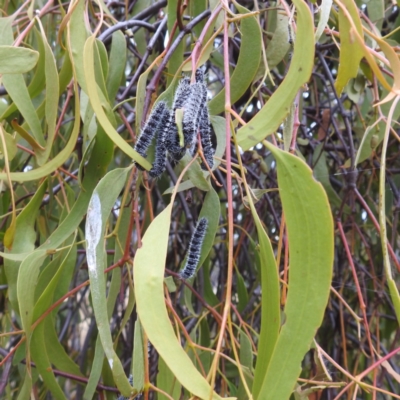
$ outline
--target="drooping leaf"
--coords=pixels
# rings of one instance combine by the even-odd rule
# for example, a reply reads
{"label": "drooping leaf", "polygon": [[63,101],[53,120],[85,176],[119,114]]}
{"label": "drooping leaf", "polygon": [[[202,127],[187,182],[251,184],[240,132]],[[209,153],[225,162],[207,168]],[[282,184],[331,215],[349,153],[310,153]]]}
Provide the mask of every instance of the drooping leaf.
{"label": "drooping leaf", "polygon": [[238,130],[237,134],[238,144],[243,150],[247,150],[258,143],[277,129],[289,112],[291,106],[298,91],[308,80],[311,74],[314,61],[314,38],[313,23],[310,11],[308,7],[303,0],[296,0],[293,2],[297,11],[297,28],[296,37],[293,54],[289,70],[285,78],[278,88],[263,107],[250,122]]}
{"label": "drooping leaf", "polygon": [[[254,16],[241,18],[240,31],[242,35],[242,39],[238,61],[233,73],[230,78],[231,84],[230,90],[231,98],[231,104],[234,104],[246,91],[251,84],[257,72],[261,57],[261,44],[262,46],[260,26],[257,19]],[[215,115],[219,114],[225,110],[225,88],[210,101],[209,106],[210,114]],[[245,14],[249,12],[245,7],[235,4],[241,14]]]}
{"label": "drooping leaf", "polygon": [[286,220],[288,236],[290,264],[289,287],[286,305],[284,310],[286,318],[285,322],[280,332],[265,376],[257,399],[284,399],[289,398],[301,370],[301,361],[310,347],[315,334],[322,321],[329,295],[332,276],[333,258],[333,222],[328,200],[321,184],[316,182],[312,176],[312,172],[306,164],[298,158],[264,142],[277,159],[278,179],[279,189]]}
{"label": "drooping leaf", "polygon": [[152,168],[148,161],[137,153],[132,147],[127,144],[115,129],[111,123],[103,109],[99,94],[94,72],[94,48],[95,38],[92,36],[87,39],[85,44],[84,55],[84,67],[85,79],[90,101],[98,119],[104,130],[109,137],[121,150],[134,160],[140,163],[144,168],[148,169]]}
{"label": "drooping leaf", "polygon": [[100,181],[93,193],[89,204],[86,222],[87,257],[90,282],[91,294],[93,302],[93,307],[99,331],[101,342],[116,384],[124,396],[130,396],[132,393],[132,389],[129,383],[120,360],[114,350],[110,329],[107,308],[104,271],[106,261],[106,257],[103,238],[105,233],[106,223],[112,208],[124,184],[130,168],[125,169],[117,169],[110,172]]}
{"label": "drooping leaf", "polygon": [[[136,253],[134,261],[134,272],[135,292],[137,304],[137,311],[144,329],[149,339],[174,375],[182,385],[194,395],[202,399],[222,399],[212,389],[209,384],[196,368],[177,340],[165,307],[163,281],[171,212],[172,207],[170,203],[154,220],[148,228],[143,238],[142,246]],[[153,243],[157,243],[158,250],[154,251]]]}
{"label": "drooping leaf", "polygon": [[[335,87],[339,96],[350,79],[356,77],[359,68],[359,64],[363,56],[362,48],[357,40],[354,40],[351,24],[344,14],[342,9],[339,9],[339,21],[340,43],[340,55],[338,75],[335,83]],[[362,35],[363,31],[358,9],[353,0],[341,0],[342,4],[344,5],[351,16],[353,23],[354,23],[359,34]]]}
{"label": "drooping leaf", "polygon": [[274,32],[271,40],[268,44],[266,51],[266,56],[269,68],[271,69],[278,65],[282,60],[285,56],[289,50],[291,46],[289,42],[289,17],[286,13],[279,10],[277,10],[272,14],[276,16],[276,28]]}

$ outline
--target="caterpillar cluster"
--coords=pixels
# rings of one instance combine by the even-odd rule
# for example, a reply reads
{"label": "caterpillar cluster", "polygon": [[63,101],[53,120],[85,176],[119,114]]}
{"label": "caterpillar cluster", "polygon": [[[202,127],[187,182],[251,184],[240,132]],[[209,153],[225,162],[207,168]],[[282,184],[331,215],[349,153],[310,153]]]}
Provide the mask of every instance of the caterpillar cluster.
{"label": "caterpillar cluster", "polygon": [[204,217],[199,220],[197,224],[194,232],[191,238],[190,242],[185,266],[180,272],[180,277],[186,280],[194,276],[199,262],[203,243],[208,225],[208,219]]}
{"label": "caterpillar cluster", "polygon": [[[155,158],[151,169],[149,173],[151,177],[157,178],[165,171],[167,152],[173,161],[178,162],[185,154],[188,148],[192,156],[197,152],[198,145],[197,140],[199,133],[204,156],[209,168],[212,168],[214,163],[214,151],[211,141],[211,126],[209,118],[209,113],[207,105],[207,89],[204,80],[204,73],[200,68],[195,75],[195,82],[191,85],[189,77],[183,77],[179,84],[174,97],[172,109],[168,108],[165,102],[160,101],[154,107],[135,145],[135,150],[142,156],[146,158],[148,149],[154,137],[156,138],[155,147]],[[183,136],[183,146],[181,146],[176,118],[176,112],[181,109],[183,110],[182,130]],[[202,168],[207,169],[203,162]]]}

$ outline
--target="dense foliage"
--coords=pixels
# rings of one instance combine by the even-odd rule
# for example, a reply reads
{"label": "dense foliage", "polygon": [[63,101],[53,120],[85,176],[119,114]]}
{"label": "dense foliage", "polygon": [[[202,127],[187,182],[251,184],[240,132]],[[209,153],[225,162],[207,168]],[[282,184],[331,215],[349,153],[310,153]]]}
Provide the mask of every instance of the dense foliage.
{"label": "dense foliage", "polygon": [[0,277],[0,397],[7,399],[114,399],[118,398],[200,399],[399,399],[400,246],[399,225],[400,199],[400,111],[399,8],[394,2],[341,0],[274,2],[250,0],[136,0],[114,1],[74,0],[70,2],[3,0],[0,22],[0,234],[2,239]]}

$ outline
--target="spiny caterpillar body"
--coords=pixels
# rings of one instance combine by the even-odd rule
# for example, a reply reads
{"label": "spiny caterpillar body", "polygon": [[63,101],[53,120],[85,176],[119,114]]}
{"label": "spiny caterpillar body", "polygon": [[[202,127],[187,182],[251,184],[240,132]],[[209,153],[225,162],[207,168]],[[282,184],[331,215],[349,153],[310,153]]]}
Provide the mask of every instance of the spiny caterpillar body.
{"label": "spiny caterpillar body", "polygon": [[[179,84],[175,94],[171,111],[163,101],[158,102],[153,109],[141,133],[135,146],[135,150],[144,157],[147,157],[147,151],[155,135],[156,137],[155,148],[155,158],[151,169],[149,173],[151,177],[156,178],[160,176],[165,170],[167,153],[170,155],[171,159],[177,162],[182,158],[188,149],[193,156],[198,149],[197,138],[199,132],[205,160],[211,169],[214,163],[213,157],[214,153],[211,142],[211,128],[207,103],[207,88],[204,81],[204,73],[200,68],[195,75],[195,83],[191,84],[189,77],[183,77]],[[183,146],[181,146],[175,114],[179,109],[183,110],[182,126],[183,140]],[[201,168],[206,169],[203,162]],[[139,170],[143,168],[138,165]]]}
{"label": "spiny caterpillar body", "polygon": [[[201,139],[201,143],[203,151],[204,157],[209,167],[212,168],[214,164],[214,150],[212,146],[211,139],[211,127],[207,105],[204,105],[203,110],[202,108],[199,124],[199,129],[201,133],[200,137]],[[202,164],[202,168],[206,170],[206,167]]]}
{"label": "spiny caterpillar body", "polygon": [[[164,120],[165,114],[169,111],[167,106],[165,102],[160,101],[160,102],[156,104],[151,113],[145,124],[137,141],[134,148],[142,157],[147,158],[147,151],[156,133],[162,128],[162,124]],[[142,169],[139,165],[138,168]]]}
{"label": "spiny caterpillar body", "polygon": [[167,107],[163,112],[161,120],[161,127],[156,138],[155,155],[154,161],[151,169],[149,173],[152,178],[156,178],[160,176],[164,171],[166,167],[166,137],[168,133],[170,113]]}
{"label": "spiny caterpillar body", "polygon": [[186,263],[184,267],[180,273],[180,277],[186,280],[194,276],[200,259],[201,251],[205,235],[207,230],[208,224],[208,218],[202,217],[198,222],[194,232],[191,238],[187,255]]}

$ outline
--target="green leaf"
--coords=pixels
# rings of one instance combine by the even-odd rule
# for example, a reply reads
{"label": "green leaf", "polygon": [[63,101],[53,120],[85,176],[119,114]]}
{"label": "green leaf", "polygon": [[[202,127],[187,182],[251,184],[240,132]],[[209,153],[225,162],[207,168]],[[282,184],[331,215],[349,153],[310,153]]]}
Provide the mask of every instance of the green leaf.
{"label": "green leaf", "polygon": [[143,116],[143,111],[146,93],[147,78],[150,71],[148,70],[147,70],[143,73],[142,73],[138,80],[137,88],[136,103],[136,114],[135,123],[136,131],[136,135],[139,135],[141,131]]}
{"label": "green leaf", "polygon": [[143,390],[145,377],[144,374],[145,367],[144,366],[144,347],[142,331],[142,327],[138,318],[135,323],[134,334],[133,358],[132,365],[132,376],[134,377],[133,386],[139,392]]}
{"label": "green leaf", "polygon": [[84,377],[80,370],[79,366],[70,358],[73,355],[67,353],[63,345],[60,343],[59,338],[55,329],[55,323],[52,318],[45,318],[44,325],[45,325],[44,330],[46,333],[46,350],[50,363],[54,365],[57,369],[77,376]]}
{"label": "green leaf", "polygon": [[[253,365],[253,357],[252,346],[250,341],[248,337],[244,331],[240,331],[240,361],[241,365],[247,367],[249,371],[252,371]],[[245,390],[243,382],[240,382],[238,389],[238,400],[247,399],[245,400],[249,399]],[[249,389],[251,390],[253,381],[251,377],[245,375],[246,382]]]}
{"label": "green leaf", "polygon": [[376,26],[376,27],[379,31],[381,30],[385,15],[385,5],[383,0],[371,0],[367,3],[368,17],[372,23],[373,22]]}
{"label": "green leaf", "polygon": [[27,256],[21,264],[18,275],[17,286],[17,293],[22,326],[25,332],[27,339],[27,349],[28,351],[31,332],[31,327],[33,320],[33,315],[35,300],[34,302],[35,289],[41,266],[43,262],[48,255],[46,250],[36,250],[36,251]]}
{"label": "green leaf", "polygon": [[95,38],[91,35],[85,43],[84,54],[84,69],[86,84],[90,101],[97,118],[99,122],[102,126],[105,132],[114,143],[125,153],[131,158],[148,170],[152,167],[147,160],[141,156],[129,145],[128,145],[115,129],[111,123],[103,109],[103,106],[100,100],[97,83],[95,79],[94,62],[94,48]]}
{"label": "green leaf", "polygon": [[71,251],[74,256],[73,261],[75,260],[76,250],[72,252],[73,246],[74,238],[69,238],[64,244],[68,247],[62,251],[55,254],[50,262],[45,266],[41,272],[39,280],[35,288],[35,305],[33,319],[36,320],[48,309],[54,301],[54,294],[62,275],[64,267],[68,264],[66,262]]}
{"label": "green leaf", "polygon": [[85,14],[85,0],[77,0],[74,7],[68,26],[68,35],[70,39],[68,43],[71,47],[70,51],[72,64],[73,64],[77,80],[85,93],[89,93],[86,85],[83,56],[84,58],[84,48],[88,33],[86,28],[84,16]]}
{"label": "green leaf", "polygon": [[12,16],[0,18],[0,44],[1,46],[6,45],[10,45],[13,43],[14,39],[13,35],[12,24],[14,21],[16,15],[10,15]]}
{"label": "green leaf", "polygon": [[[235,68],[230,80],[231,84],[230,91],[231,97],[230,101],[232,105],[241,98],[251,84],[258,70],[261,57],[261,49],[262,43],[260,26],[257,19],[254,16],[242,18],[240,24],[240,31],[242,35],[239,57]],[[210,114],[214,115],[219,114],[225,110],[225,88],[210,101],[209,106]],[[246,8],[236,5],[239,11],[244,15],[249,12]]]}
{"label": "green leaf", "polygon": [[90,370],[90,374],[88,382],[85,388],[85,391],[83,397],[84,400],[92,400],[97,387],[97,385],[101,376],[102,369],[104,356],[104,352],[100,338],[98,335],[96,342],[94,355],[92,365]]}
{"label": "green leaf", "polygon": [[[338,75],[335,83],[335,87],[338,94],[340,96],[344,88],[350,79],[356,77],[358,72],[360,62],[363,57],[363,49],[357,40],[353,37],[355,33],[352,33],[352,26],[342,10],[343,9],[339,9],[339,22],[340,44],[340,53]],[[353,22],[355,25],[358,33],[363,37],[363,30],[358,8],[353,0],[341,0],[342,3],[350,14]]]}
{"label": "green leaf", "polygon": [[327,194],[331,204],[339,208],[342,202],[339,196],[333,188],[330,182],[329,175],[329,171],[327,166],[327,162],[325,153],[323,150],[324,144],[322,143],[315,147],[313,155],[313,163],[317,162],[313,167],[313,173],[315,177],[323,186]]}
{"label": "green leaf", "polygon": [[[6,143],[7,155],[9,163],[13,158],[14,158],[17,153],[17,142],[13,135],[11,135],[3,129],[4,139]],[[0,152],[4,154],[3,143],[2,139],[1,141],[0,139]]]}
{"label": "green leaf", "polygon": [[35,66],[37,62],[40,54],[36,51],[25,48],[17,47],[10,46],[0,45],[0,74],[20,74],[25,73],[31,70]]}
{"label": "green leaf", "polygon": [[[169,86],[174,78],[174,77],[179,70],[183,61],[184,53],[184,44],[185,40],[182,40],[178,45],[174,51],[168,63],[167,87]],[[167,24],[168,32],[172,32],[173,28],[176,23],[177,15],[177,10],[178,4],[182,4],[177,0],[169,0],[167,6],[167,13],[168,19]],[[179,33],[179,28],[175,32],[174,36],[169,38],[171,44],[175,40]],[[183,22],[183,17],[181,22]]]}
{"label": "green leaf", "polygon": [[[187,172],[187,176],[194,186],[204,191],[210,191],[210,184],[205,178],[202,170],[199,163],[195,160],[189,168]],[[185,155],[182,159],[180,165],[183,167],[187,165],[192,159],[192,158],[187,151]]]}
{"label": "green leaf", "polygon": [[[225,131],[226,123],[225,118],[218,116],[211,116],[210,119],[217,141],[217,145],[215,153],[215,157],[221,158],[221,160],[224,156],[226,148],[226,129]],[[213,170],[219,166],[221,162],[214,158],[214,163]]]}
{"label": "green leaf", "polygon": [[[157,387],[170,395],[174,399],[180,398],[181,394],[182,387],[181,385],[162,358],[159,358],[158,365],[157,383]],[[157,393],[157,400],[168,400],[168,398],[161,393]]]}
{"label": "green leaf", "polygon": [[[212,389],[204,377],[200,374],[179,342],[169,319],[164,300],[164,276],[165,262],[168,244],[172,205],[170,204],[156,217],[148,228],[143,238],[142,246],[136,253],[134,261],[134,271],[135,293],[139,318],[150,341],[179,382],[190,392],[201,399],[222,399]],[[157,243],[157,251],[154,251],[154,243]]]}
{"label": "green leaf", "polygon": [[[35,194],[17,217],[16,220],[16,231],[12,249],[10,252],[6,252],[5,257],[4,266],[8,284],[8,296],[13,309],[18,313],[19,307],[19,302],[17,294],[17,280],[20,263],[25,258],[34,250],[35,246],[36,236],[35,225],[37,214],[47,187],[47,182],[45,181],[38,189]],[[12,259],[14,255],[17,259]]]}
{"label": "green leaf", "polygon": [[[269,69],[271,69],[278,65],[283,59],[289,50],[291,46],[289,42],[289,33],[288,31],[290,22],[289,21],[289,17],[286,12],[282,12],[281,10],[271,10],[272,15],[275,15],[276,19],[276,28],[274,32],[271,40],[268,44],[266,50],[266,56],[268,64]],[[265,69],[264,65],[262,69]]]}
{"label": "green leaf", "polygon": [[[68,158],[74,149],[79,134],[80,122],[80,118],[75,118],[73,129],[70,138],[66,145],[53,159],[49,161],[45,164],[40,167],[27,172],[14,172],[10,173],[11,180],[14,181],[25,182],[34,180],[42,178],[45,176],[49,175],[62,165]],[[75,115],[79,115],[80,104],[78,96],[76,94],[75,99],[75,110],[74,108]],[[0,180],[7,179],[7,175],[4,173],[0,173]],[[75,93],[78,94],[78,89],[75,84]]]}
{"label": "green leaf", "polygon": [[42,164],[47,160],[53,147],[53,143],[55,135],[56,124],[58,111],[59,87],[59,81],[56,63],[52,50],[47,41],[42,25],[40,23],[40,27],[43,41],[45,54],[45,71],[46,83],[45,106],[45,111],[47,127],[47,137],[46,150],[40,159]]}
{"label": "green leaf", "polygon": [[46,342],[48,339],[46,333],[44,324],[40,324],[35,330],[32,336],[31,346],[31,350],[32,358],[35,363],[37,369],[46,386],[50,391],[53,399],[60,400],[67,400],[61,388],[58,384],[53,372],[51,363],[48,357],[46,349]]}
{"label": "green leaf", "polygon": [[288,153],[282,151],[268,143],[264,142],[277,159],[278,183],[287,227],[290,261],[289,289],[285,309],[286,320],[281,330],[259,394],[256,398],[261,399],[288,399],[294,388],[297,379],[301,371],[301,363],[305,354],[309,349],[316,332],[322,321],[329,295],[332,276],[334,239],[333,221],[327,197],[322,185],[314,180],[310,168],[300,159]]}
{"label": "green leaf", "polygon": [[38,143],[43,147],[45,144],[43,133],[40,121],[34,106],[32,102],[22,74],[8,74],[2,76],[2,82],[9,95],[15,104],[29,126],[33,136]]}
{"label": "green leaf", "polygon": [[297,29],[292,60],[289,70],[284,80],[268,101],[252,120],[243,127],[238,130],[237,135],[238,144],[243,150],[247,150],[258,143],[266,137],[276,131],[290,110],[290,108],[299,90],[308,80],[311,74],[314,62],[314,26],[310,10],[303,0],[294,0],[294,4],[297,10]]}
{"label": "green leaf", "polygon": [[316,32],[315,33],[315,42],[317,43],[322,35],[326,26],[328,22],[333,2],[333,0],[322,0],[321,4],[319,8],[320,12],[320,15]]}
{"label": "green leaf", "polygon": [[91,293],[94,312],[96,319],[102,345],[116,384],[119,389],[124,396],[130,396],[132,389],[129,383],[120,360],[114,350],[111,334],[108,315],[106,297],[106,291],[104,271],[106,263],[106,256],[103,239],[108,218],[112,208],[126,180],[127,175],[131,167],[124,169],[116,169],[108,173],[99,183],[93,193],[88,208],[85,233],[87,244],[87,256]]}
{"label": "green leaf", "polygon": [[[278,271],[271,243],[265,231],[255,208],[252,198],[249,194],[249,190],[246,186],[248,200],[257,231],[259,246],[256,248],[259,253],[259,267],[261,271],[261,286],[262,290],[261,305],[261,326],[258,349],[258,353],[255,371],[254,370],[253,395],[254,399],[258,398],[265,375],[271,359],[278,336],[280,325],[280,285]],[[257,253],[255,257],[257,260]]]}
{"label": "green leaf", "polygon": [[123,77],[126,66],[126,42],[125,37],[121,31],[116,31],[112,36],[112,41],[110,54],[109,59],[109,70],[106,83],[107,87],[108,96],[111,102],[114,100],[116,96],[120,86],[122,77]]}

